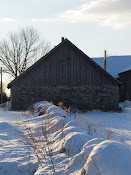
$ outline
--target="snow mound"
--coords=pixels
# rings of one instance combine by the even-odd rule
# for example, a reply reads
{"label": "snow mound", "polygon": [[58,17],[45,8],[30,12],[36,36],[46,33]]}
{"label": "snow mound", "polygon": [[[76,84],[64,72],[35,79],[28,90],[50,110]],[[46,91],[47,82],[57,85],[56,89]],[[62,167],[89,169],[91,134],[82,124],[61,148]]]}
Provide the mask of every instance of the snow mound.
{"label": "snow mound", "polygon": [[42,108],[46,106],[47,108],[52,105],[52,104],[46,101],[41,101],[36,103],[35,102],[34,107],[36,111],[40,108]]}
{"label": "snow mound", "polygon": [[[15,175],[42,175],[46,174],[67,175],[67,174],[74,175],[82,175],[86,174],[91,175],[97,175],[130,174],[131,170],[130,164],[131,160],[131,129],[130,125],[131,117],[131,102],[126,101],[120,105],[125,109],[121,113],[113,112],[108,112],[94,111],[86,113],[79,113],[73,114],[68,111],[47,102],[43,101],[34,105],[33,111],[29,110],[29,111],[22,113],[22,123],[16,121],[20,116],[20,112],[8,111],[0,111],[1,118],[0,125],[0,175],[4,175],[8,174]],[[109,128],[112,130],[114,135],[111,138],[117,141],[106,140],[103,138],[107,138],[104,131]],[[89,129],[88,124],[92,123],[93,120],[92,130],[97,130],[89,134]],[[99,136],[102,138],[94,138]]]}
{"label": "snow mound", "polygon": [[96,145],[102,142],[102,141],[106,141],[104,139],[100,138],[95,138],[90,140],[83,146],[85,147],[93,145]]}
{"label": "snow mound", "polygon": [[[50,126],[48,127],[49,133],[52,133],[52,137],[53,139],[51,143],[53,144],[52,150],[53,150],[52,154],[56,157],[56,155],[59,155],[56,161],[58,162],[57,166],[60,174],[65,174],[70,172],[70,174],[81,174],[82,171],[85,170],[85,173],[89,175],[105,174],[106,175],[113,174],[115,171],[117,174],[124,173],[129,173],[131,170],[129,163],[131,160],[131,150],[124,142],[123,144],[118,142],[106,140],[101,138],[94,138],[86,133],[83,129],[79,127],[77,122],[75,120],[71,120],[70,115],[62,109],[54,105],[49,105],[46,109],[46,113],[43,117],[43,120],[50,119]],[[40,169],[36,173],[47,173],[48,167],[44,169],[46,170]],[[126,165],[126,158],[129,161]],[[64,148],[62,153],[59,152]],[[43,104],[42,109],[45,109]],[[64,163],[67,165],[63,167]],[[127,172],[124,170],[128,170]]]}
{"label": "snow mound", "polygon": [[125,108],[126,107],[130,107],[131,109],[131,101],[127,100],[125,101],[120,103],[119,106],[120,107]]}
{"label": "snow mound", "polygon": [[65,147],[67,151],[68,153],[68,151],[70,152],[70,156],[72,156],[81,152],[83,146],[88,140],[88,138],[86,134],[79,132],[73,132],[69,133],[67,136],[66,134],[65,141],[66,139],[65,143]]}
{"label": "snow mound", "polygon": [[107,140],[108,141],[104,141],[95,146],[91,152],[84,167],[85,171],[86,169],[86,174],[90,175],[94,174],[93,175],[103,174],[110,175],[115,173],[120,175],[123,174],[130,174],[131,172],[131,149],[127,144],[123,144],[115,141],[111,141]]}

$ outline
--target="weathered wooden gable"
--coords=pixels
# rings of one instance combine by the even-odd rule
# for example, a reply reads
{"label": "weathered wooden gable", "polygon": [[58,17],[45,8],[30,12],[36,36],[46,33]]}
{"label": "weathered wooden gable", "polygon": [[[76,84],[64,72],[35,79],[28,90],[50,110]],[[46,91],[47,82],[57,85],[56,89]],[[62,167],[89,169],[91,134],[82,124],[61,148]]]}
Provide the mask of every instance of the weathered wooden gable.
{"label": "weathered wooden gable", "polygon": [[90,86],[105,85],[118,85],[115,79],[112,77],[101,68],[93,61],[75,46],[69,41],[64,39],[63,43],[62,43],[55,48],[45,57],[44,57],[28,71],[29,70],[25,71],[28,73],[26,73],[17,80],[16,85],[20,85],[35,86],[35,85],[40,86],[71,86],[88,85]]}

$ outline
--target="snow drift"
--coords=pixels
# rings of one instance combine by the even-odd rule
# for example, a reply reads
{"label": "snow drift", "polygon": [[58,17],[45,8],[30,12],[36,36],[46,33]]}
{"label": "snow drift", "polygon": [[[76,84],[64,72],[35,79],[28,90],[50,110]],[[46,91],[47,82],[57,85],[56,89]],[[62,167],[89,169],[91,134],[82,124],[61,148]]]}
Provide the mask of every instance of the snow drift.
{"label": "snow drift", "polygon": [[[62,175],[67,174],[82,175],[86,174],[91,175],[112,175],[131,174],[131,168],[130,164],[131,160],[131,148],[130,141],[131,135],[130,126],[125,122],[130,121],[130,112],[131,104],[126,101],[126,106],[122,113],[114,113],[116,112],[105,113],[98,111],[89,112],[85,114],[72,114],[54,105],[43,101],[43,102],[36,103],[34,107],[35,111],[31,112],[28,111],[23,113],[21,117],[22,122],[6,121],[0,121],[0,174],[4,175],[8,174],[15,175],[15,174],[22,175],[40,175],[51,174]],[[92,135],[89,135],[88,128],[89,123],[81,122],[82,117],[84,119],[90,117],[97,117],[96,122],[90,124],[95,125],[95,131],[93,127]],[[111,126],[114,134],[112,138],[113,140],[106,140],[103,131],[107,126]],[[105,115],[107,116],[106,120],[109,121],[102,128],[98,129],[100,121],[99,119],[104,119]],[[127,134],[122,144],[119,138],[120,133]],[[101,138],[96,138],[96,132],[97,128]],[[119,125],[122,119],[123,126]],[[117,128],[113,130],[114,124]],[[10,115],[14,115],[14,113],[10,113]],[[3,112],[0,111],[0,116]],[[117,136],[114,135],[119,132]],[[18,115],[19,119],[20,115]],[[119,129],[123,128],[123,130]]]}

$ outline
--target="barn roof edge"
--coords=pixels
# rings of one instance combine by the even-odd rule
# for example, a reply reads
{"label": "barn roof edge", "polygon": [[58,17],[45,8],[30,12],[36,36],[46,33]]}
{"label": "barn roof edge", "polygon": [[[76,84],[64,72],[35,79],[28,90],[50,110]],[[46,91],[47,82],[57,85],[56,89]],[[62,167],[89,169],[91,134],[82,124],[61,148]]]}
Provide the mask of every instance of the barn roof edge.
{"label": "barn roof edge", "polygon": [[82,51],[77,47],[70,41],[66,38],[56,46],[50,51],[45,55],[42,57],[36,62],[26,70],[20,75],[8,84],[7,88],[9,88],[7,89],[11,88],[12,85],[18,81],[16,80],[18,80],[22,77],[27,73],[38,64],[45,59],[51,54],[58,48],[62,45],[67,42],[71,44],[76,49],[87,58],[100,69],[111,78],[115,80],[118,84],[119,85],[121,85],[121,82],[119,81],[107,72],[100,66],[88,56]]}

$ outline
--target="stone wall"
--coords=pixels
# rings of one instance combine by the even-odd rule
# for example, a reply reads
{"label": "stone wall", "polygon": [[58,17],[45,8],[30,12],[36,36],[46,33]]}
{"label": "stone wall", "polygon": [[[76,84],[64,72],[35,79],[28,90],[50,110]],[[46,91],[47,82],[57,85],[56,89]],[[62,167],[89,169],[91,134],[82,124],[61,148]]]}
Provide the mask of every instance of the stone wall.
{"label": "stone wall", "polygon": [[17,109],[21,109],[25,108],[26,105],[34,102],[44,100],[51,101],[55,104],[57,104],[61,101],[67,106],[72,106],[76,107],[80,109],[90,109],[88,110],[95,109],[112,110],[116,110],[118,109],[119,97],[119,87],[117,86],[100,86],[96,87],[92,86],[80,86],[76,87],[60,86],[48,86],[23,86],[19,87],[15,86],[12,86],[11,90],[12,96],[12,108],[16,110]]}

